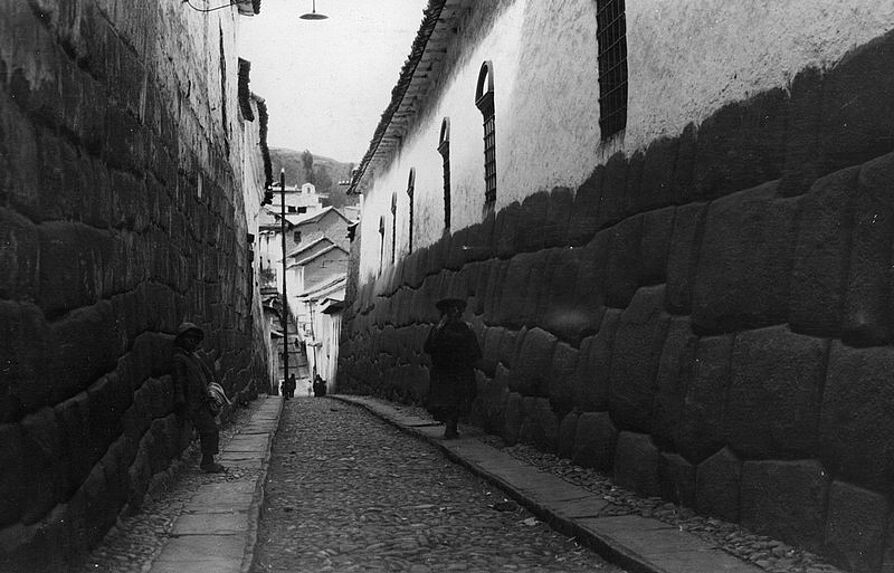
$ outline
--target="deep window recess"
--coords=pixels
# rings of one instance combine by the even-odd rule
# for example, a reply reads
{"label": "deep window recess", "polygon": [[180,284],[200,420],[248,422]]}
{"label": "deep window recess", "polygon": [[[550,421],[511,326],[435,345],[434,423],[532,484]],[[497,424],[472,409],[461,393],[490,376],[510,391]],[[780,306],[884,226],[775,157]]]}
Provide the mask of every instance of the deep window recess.
{"label": "deep window recess", "polygon": [[392,197],[391,207],[392,219],[392,230],[391,253],[391,260],[392,266],[395,262],[396,252],[396,224],[397,216],[396,218],[397,206],[397,194],[393,192]]}
{"label": "deep window recess", "polygon": [[414,203],[415,181],[415,168],[411,168],[409,174],[407,192],[409,200],[409,223],[408,250],[411,254],[413,250],[414,212]]}
{"label": "deep window recess", "polygon": [[484,132],[485,178],[485,207],[492,207],[496,199],[495,119],[494,96],[493,65],[491,61],[485,61],[482,65],[480,70],[476,88],[476,105],[481,112],[483,117]]}
{"label": "deep window recess", "polygon": [[600,122],[601,138],[605,140],[625,129],[627,117],[628,75],[627,60],[626,33],[625,0],[597,0],[597,32],[598,50]]}
{"label": "deep window recess", "polygon": [[438,151],[441,155],[443,159],[443,178],[444,200],[444,211],[445,231],[449,233],[451,221],[450,172],[449,137],[449,126],[450,128],[449,118],[445,117],[442,122],[439,140]]}
{"label": "deep window recess", "polygon": [[385,233],[385,226],[384,217],[380,217],[379,223],[380,245],[380,256],[379,273],[381,273],[382,268],[384,260]]}

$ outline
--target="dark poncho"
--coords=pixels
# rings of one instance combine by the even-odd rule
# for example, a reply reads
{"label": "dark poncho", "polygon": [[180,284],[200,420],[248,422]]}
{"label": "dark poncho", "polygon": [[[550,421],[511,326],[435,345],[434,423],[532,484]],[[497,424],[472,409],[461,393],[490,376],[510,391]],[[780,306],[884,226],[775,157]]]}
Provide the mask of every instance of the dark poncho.
{"label": "dark poncho", "polygon": [[431,355],[432,363],[429,391],[425,406],[436,419],[443,421],[467,413],[476,394],[476,386],[474,372],[474,365],[481,357],[481,351],[474,333],[465,322],[456,321],[445,324],[442,328],[432,328],[424,347],[425,352]]}

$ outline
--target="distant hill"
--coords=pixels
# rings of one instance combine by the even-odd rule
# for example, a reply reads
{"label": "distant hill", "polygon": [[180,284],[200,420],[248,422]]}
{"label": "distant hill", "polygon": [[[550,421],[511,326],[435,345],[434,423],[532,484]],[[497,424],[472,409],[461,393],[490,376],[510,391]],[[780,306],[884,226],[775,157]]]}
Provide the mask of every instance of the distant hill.
{"label": "distant hill", "polygon": [[[356,196],[348,197],[345,192],[347,187],[338,185],[338,181],[346,181],[350,179],[354,163],[343,163],[327,157],[314,155],[307,150],[301,151],[284,148],[270,148],[274,186],[279,185],[279,175],[281,168],[285,169],[286,185],[303,184],[309,181],[315,185],[317,192],[328,194],[328,198],[323,199],[324,206],[331,205],[337,207],[357,204],[358,200]],[[309,165],[312,165],[312,175],[310,175]]]}

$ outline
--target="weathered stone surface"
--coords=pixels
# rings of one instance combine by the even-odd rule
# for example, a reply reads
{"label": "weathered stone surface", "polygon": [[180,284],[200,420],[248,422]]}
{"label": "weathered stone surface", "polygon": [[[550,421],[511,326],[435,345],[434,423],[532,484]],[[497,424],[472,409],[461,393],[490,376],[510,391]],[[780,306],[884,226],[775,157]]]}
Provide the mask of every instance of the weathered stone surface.
{"label": "weathered stone surface", "polygon": [[534,444],[544,451],[551,452],[556,452],[559,429],[559,421],[547,398],[525,397],[523,408],[525,413],[519,432],[519,440],[525,442]]}
{"label": "weathered stone surface", "polygon": [[543,242],[546,247],[556,247],[565,246],[568,239],[570,218],[574,202],[574,197],[570,189],[563,187],[555,187],[549,194],[546,215],[543,224]]}
{"label": "weathered stone surface", "polygon": [[664,285],[656,287],[645,287],[639,290],[628,308],[622,313],[614,340],[611,364],[611,379],[609,400],[611,415],[620,428],[648,432],[656,390],[656,376],[659,360],[664,343],[669,318],[664,312]]}
{"label": "weathered stone surface", "polygon": [[628,195],[626,182],[628,169],[628,163],[626,155],[621,151],[611,156],[605,164],[601,187],[601,199],[598,214],[598,229],[604,229],[622,220],[628,213],[628,207],[630,199]]}
{"label": "weathered stone surface", "polygon": [[873,490],[886,491],[894,479],[894,465],[891,461],[891,446],[894,442],[894,424],[889,405],[894,402],[894,387],[891,383],[891,374],[894,370],[894,350],[888,347],[855,349],[833,341],[828,362],[828,372],[824,388],[820,427],[820,446],[823,464],[837,477]]}
{"label": "weathered stone surface", "polygon": [[575,411],[571,411],[562,418],[559,428],[557,448],[557,453],[560,457],[569,458],[573,455],[574,450],[578,419],[581,413]]}
{"label": "weathered stone surface", "polygon": [[10,301],[0,301],[0,367],[5,373],[0,379],[0,422],[18,420],[25,411],[33,411],[48,403],[52,386],[52,379],[47,374],[47,367],[50,355],[47,346],[49,329],[39,308],[32,304],[22,304]]}
{"label": "weathered stone surface", "polygon": [[89,450],[90,439],[88,434],[89,406],[87,395],[84,391],[76,396],[58,405],[54,409],[60,432],[61,452],[60,462],[63,467],[63,476],[65,483],[64,499],[70,498],[86,477],[91,468]]}
{"label": "weathered stone surface", "polygon": [[890,192],[891,183],[894,179],[894,154],[889,154],[863,165],[858,175],[858,192],[854,200],[855,204],[854,225],[843,315],[842,340],[854,346],[882,345],[888,342],[892,337],[890,313],[891,281],[890,263],[892,242],[894,238],[894,204]]}
{"label": "weathered stone surface", "polygon": [[0,527],[17,522],[27,499],[27,485],[25,461],[26,459],[21,428],[20,424],[1,424],[0,429],[0,466],[4,467],[0,475],[0,491],[8,493],[0,498]]}
{"label": "weathered stone surface", "polygon": [[658,449],[647,434],[643,434],[631,432],[621,432],[618,437],[615,454],[614,473],[614,481],[621,486],[647,496],[661,496],[661,489],[658,470],[660,457]]}
{"label": "weathered stone surface", "polygon": [[604,167],[600,165],[595,168],[593,172],[584,183],[580,186],[575,194],[573,206],[569,222],[568,235],[569,245],[578,246],[588,243],[598,229],[598,213],[601,197],[601,189]]}
{"label": "weathered stone surface", "polygon": [[536,253],[523,253],[512,258],[503,281],[496,322],[507,327],[516,328],[526,325],[536,324],[537,297],[541,289],[544,279],[543,272],[547,259],[547,252],[541,251]]}
{"label": "weathered stone surface", "polygon": [[852,572],[877,572],[881,566],[890,506],[885,496],[844,482],[834,481],[829,488],[828,506],[824,538],[823,553]]}
{"label": "weathered stone surface", "polygon": [[58,424],[53,409],[45,408],[24,418],[22,422],[22,448],[27,454],[24,461],[25,476],[27,474],[26,493],[22,510],[22,522],[28,525],[35,523],[47,513],[61,498],[62,488],[59,482],[61,467],[60,460],[62,455]]}
{"label": "weathered stone surface", "polygon": [[576,310],[580,315],[580,322],[585,325],[579,335],[584,336],[588,333],[597,331],[605,309],[604,287],[607,274],[606,268],[611,230],[600,231],[585,247],[574,249],[580,253],[576,256],[579,266],[579,272],[575,282],[576,287],[574,297]]}
{"label": "weathered stone surface", "polygon": [[693,321],[698,330],[713,333],[765,326],[784,322],[788,315],[788,281],[780,278],[789,276],[791,270],[796,216],[798,205],[796,199],[775,200],[776,183],[740,192],[710,203],[693,291],[692,311]]}
{"label": "weathered stone surface", "polygon": [[510,258],[519,252],[517,246],[518,240],[517,236],[528,231],[522,227],[522,219],[523,215],[522,206],[516,201],[500,209],[496,216],[494,226],[494,245],[497,256],[504,259]]}
{"label": "weathered stone surface", "polygon": [[539,328],[533,328],[525,333],[518,352],[518,359],[512,370],[510,389],[527,396],[538,396],[547,397],[549,393],[552,358],[557,340],[556,337]]}
{"label": "weathered stone surface", "polygon": [[615,461],[615,450],[618,437],[618,432],[607,412],[585,412],[578,418],[572,454],[572,458],[575,464],[585,467],[590,467],[605,471],[610,470]]}
{"label": "weathered stone surface", "polygon": [[691,464],[678,454],[666,453],[661,453],[659,461],[659,475],[661,491],[661,497],[689,507],[694,507],[696,502],[696,467]]}
{"label": "weathered stone surface", "polygon": [[625,219],[610,229],[610,239],[608,247],[608,257],[606,263],[605,298],[607,306],[619,308],[624,308],[629,305],[639,285],[642,262],[640,248],[644,218],[640,215]]}
{"label": "weathered stone surface", "polygon": [[565,340],[575,341],[580,333],[592,325],[592,313],[581,309],[576,295],[579,287],[577,280],[580,273],[579,257],[581,249],[563,248],[551,250],[545,270],[547,276],[543,284],[544,288],[539,299],[537,314],[539,318],[538,325]]}
{"label": "weathered stone surface", "polygon": [[797,73],[790,86],[790,112],[782,179],[780,183],[780,193],[785,196],[794,196],[807,191],[819,173],[820,167],[819,139],[822,109],[822,90],[823,72],[815,67],[808,67]]}
{"label": "weathered stone surface", "polygon": [[725,105],[705,120],[699,128],[696,158],[693,173],[693,192],[698,198],[712,199],[740,189],[751,187],[780,177],[784,158],[786,127],[788,115],[788,95],[784,89],[779,88],[762,92],[742,102],[735,102]]}
{"label": "weathered stone surface", "polygon": [[660,208],[673,203],[673,187],[674,169],[679,151],[680,138],[660,138],[651,142],[646,150],[639,195],[633,199],[638,211],[643,211]]}
{"label": "weathered stone surface", "polygon": [[655,385],[655,398],[652,408],[650,432],[654,441],[663,448],[673,448],[680,421],[687,387],[695,362],[695,356],[698,339],[692,332],[689,317],[672,317],[669,321],[666,338],[659,361]]}
{"label": "weathered stone surface", "polygon": [[887,63],[894,55],[894,35],[887,33],[851,51],[824,75],[821,114],[822,125],[819,137],[823,172],[832,171],[848,165],[854,165],[894,150],[894,122],[891,118],[894,113],[894,106],[888,96],[894,89],[894,82],[885,72]]}
{"label": "weathered stone surface", "polygon": [[562,417],[574,407],[575,374],[579,356],[579,350],[563,342],[559,342],[555,345],[549,372],[548,389],[549,400],[553,408]]}
{"label": "weathered stone surface", "polygon": [[724,448],[698,465],[696,472],[696,507],[699,512],[709,515],[716,516],[731,522],[738,522],[740,513],[740,484],[742,469],[742,463],[730,449]]}
{"label": "weathered stone surface", "polygon": [[0,245],[4,245],[0,252],[0,268],[5,269],[0,278],[0,298],[9,299],[37,299],[39,283],[39,240],[37,228],[27,219],[8,209],[0,208]]}
{"label": "weathered stone surface", "polygon": [[500,354],[502,346],[502,340],[506,333],[506,329],[499,327],[488,327],[483,338],[480,342],[483,357],[480,366],[488,375],[493,376],[500,361]]}
{"label": "weathered stone surface", "polygon": [[707,208],[705,203],[693,203],[676,208],[673,231],[671,236],[666,268],[667,280],[666,304],[669,311],[674,313],[689,314],[691,310],[691,299],[704,225]]}
{"label": "weathered stone surface", "polygon": [[586,339],[582,342],[577,366],[574,376],[574,395],[575,405],[580,409],[586,411],[596,411],[608,409],[612,352],[615,335],[620,322],[621,310],[611,309],[605,313],[599,332],[594,336]]}
{"label": "weathered stone surface", "polygon": [[725,405],[724,420],[728,445],[747,457],[769,459],[775,457],[807,457],[815,455],[827,345],[825,340],[793,334],[785,327],[773,327],[742,333],[736,337],[732,354],[730,382]]}
{"label": "weathered stone surface", "polygon": [[39,226],[41,259],[40,264],[40,305],[47,314],[54,315],[82,306],[93,304],[100,298],[102,291],[103,257],[111,248],[111,235],[80,224],[61,222],[43,223]]}
{"label": "weathered stone surface", "polygon": [[505,424],[502,435],[507,444],[512,445],[518,441],[519,437],[519,433],[523,420],[523,396],[517,392],[509,392],[505,406],[505,412],[504,416]]}
{"label": "weathered stone surface", "polygon": [[729,381],[730,358],[733,341],[731,336],[705,337],[699,340],[694,364],[683,407],[679,429],[676,439],[677,450],[693,463],[698,463],[721,448],[724,444],[723,419],[724,399]]}
{"label": "weathered stone surface", "polygon": [[549,197],[546,192],[540,191],[525,197],[521,206],[520,228],[524,231],[517,233],[516,252],[536,251],[546,247],[546,234],[544,233],[549,201]]}
{"label": "weathered stone surface", "polygon": [[817,552],[821,549],[825,523],[825,504],[829,488],[829,478],[821,464],[815,461],[747,461],[743,464],[741,480],[741,521],[744,526],[754,531],[770,535]]}
{"label": "weathered stone surface", "polygon": [[644,285],[653,285],[667,282],[667,271],[668,255],[674,223],[676,207],[668,207],[647,212],[643,214],[643,225],[640,249],[641,261],[639,284]]}
{"label": "weathered stone surface", "polygon": [[828,336],[840,336],[842,317],[842,295],[847,278],[846,273],[853,219],[850,197],[854,194],[856,184],[857,168],[851,168],[830,175],[816,182],[802,200],[801,220],[810,223],[800,225],[794,256],[794,264],[790,286],[789,321],[793,330],[804,333]]}

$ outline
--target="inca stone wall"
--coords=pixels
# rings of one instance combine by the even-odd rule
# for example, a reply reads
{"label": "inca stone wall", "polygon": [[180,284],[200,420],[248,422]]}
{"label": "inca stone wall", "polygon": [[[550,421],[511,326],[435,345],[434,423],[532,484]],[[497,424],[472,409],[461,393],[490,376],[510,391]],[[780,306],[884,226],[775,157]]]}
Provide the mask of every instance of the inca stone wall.
{"label": "inca stone wall", "polygon": [[890,288],[894,205],[894,76],[886,72],[894,55],[894,33],[854,50],[831,70],[802,70],[788,90],[772,90],[727,106],[677,138],[656,141],[642,154],[614,156],[579,187],[536,194],[409,256],[348,294],[338,382],[340,389],[420,402],[426,391],[428,361],[421,349],[428,329],[438,318],[433,302],[443,296],[467,297],[469,318],[485,351],[473,421],[511,442],[527,442],[612,474],[619,484],[648,495],[658,495],[819,552],[856,571],[877,571],[894,567],[894,542],[888,534],[894,446],[894,358]]}
{"label": "inca stone wall", "polygon": [[258,149],[243,149],[236,92],[235,9],[209,16],[190,11],[178,0],[133,3],[102,0],[0,0],[0,570],[62,570],[65,561],[102,537],[123,507],[137,507],[149,483],[187,446],[193,432],[174,417],[170,365],[173,335],[183,319],[199,323],[206,331],[205,349],[229,394],[240,401],[254,397],[257,383],[266,383],[265,355],[252,351],[258,343],[251,321],[248,248],[241,186],[244,154]]}

